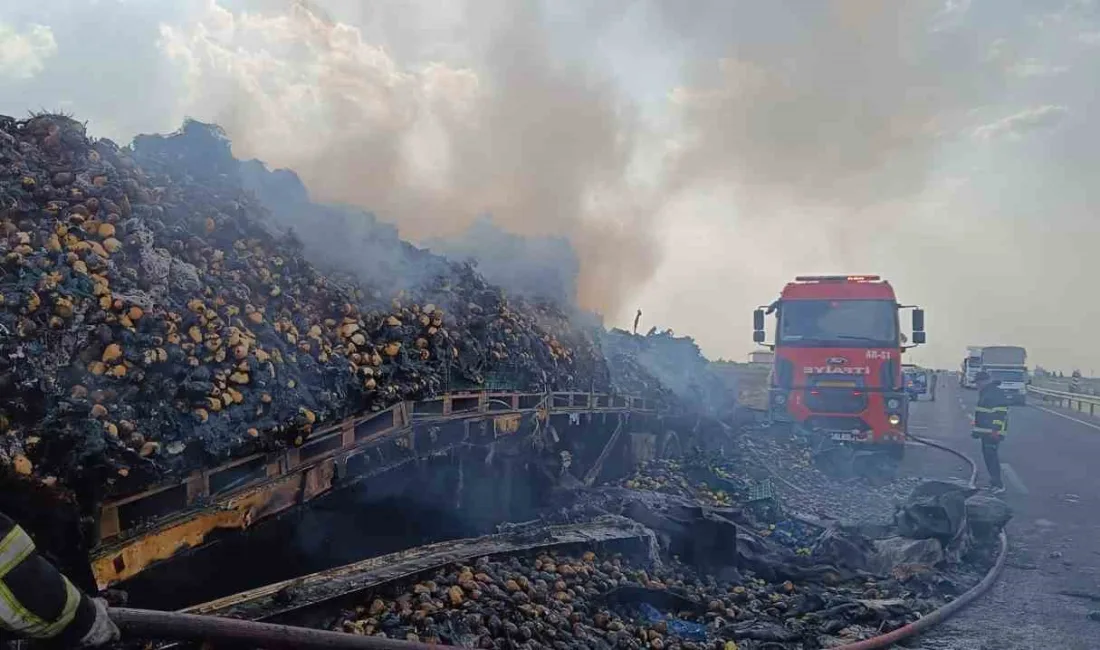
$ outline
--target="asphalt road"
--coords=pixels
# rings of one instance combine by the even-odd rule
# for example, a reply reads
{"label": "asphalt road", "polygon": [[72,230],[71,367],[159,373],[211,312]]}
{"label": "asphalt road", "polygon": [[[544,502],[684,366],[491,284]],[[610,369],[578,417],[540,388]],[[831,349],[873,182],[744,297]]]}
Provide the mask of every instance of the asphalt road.
{"label": "asphalt road", "polygon": [[[1100,610],[1100,420],[1078,413],[1034,405],[1011,407],[1008,436],[1001,447],[1001,460],[1008,490],[1004,497],[1016,513],[1008,529],[1010,550],[1006,568],[997,584],[974,605],[910,646],[934,650],[1100,650],[1100,622],[1088,619],[1089,612]],[[914,434],[930,438],[964,452],[979,463],[979,485],[989,485],[978,443],[969,434],[976,393],[959,388],[955,382],[940,380],[937,401],[915,405],[912,415]],[[937,469],[922,461],[927,475],[959,476],[958,466],[944,458]]]}

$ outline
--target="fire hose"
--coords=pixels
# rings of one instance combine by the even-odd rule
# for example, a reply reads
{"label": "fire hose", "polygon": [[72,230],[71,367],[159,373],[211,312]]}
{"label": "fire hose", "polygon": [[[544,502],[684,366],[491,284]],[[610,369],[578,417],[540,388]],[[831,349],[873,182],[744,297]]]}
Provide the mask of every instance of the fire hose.
{"label": "fire hose", "polygon": [[[268,648],[299,648],[307,650],[430,650],[441,645],[368,636],[219,617],[112,607],[108,613],[124,634],[140,638],[154,638],[208,642],[246,642]],[[973,602],[990,588],[1002,572],[1007,556],[1007,535],[1002,531],[999,536],[999,552],[995,563],[980,582],[956,599],[913,622],[885,634],[838,647],[834,650],[873,650],[886,648],[900,641],[928,630],[949,618]],[[968,463],[971,468],[970,486],[976,483],[977,465],[969,457],[944,445],[910,435],[912,441],[951,453]]]}
{"label": "fire hose", "polygon": [[125,636],[183,641],[245,643],[265,648],[297,648],[307,650],[424,650],[438,649],[440,645],[370,636],[363,636],[345,633],[219,617],[126,608],[109,608],[109,615]]}

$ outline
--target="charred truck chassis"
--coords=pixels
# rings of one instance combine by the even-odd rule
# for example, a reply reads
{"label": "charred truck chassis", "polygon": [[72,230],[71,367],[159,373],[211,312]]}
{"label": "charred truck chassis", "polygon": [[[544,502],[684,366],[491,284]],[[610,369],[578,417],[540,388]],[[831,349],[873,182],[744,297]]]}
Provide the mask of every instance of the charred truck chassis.
{"label": "charred truck chassis", "polygon": [[198,548],[225,531],[246,530],[265,520],[274,519],[311,500],[423,459],[445,455],[460,449],[485,448],[485,463],[499,453],[505,473],[496,496],[507,507],[519,444],[525,461],[519,468],[538,466],[545,475],[564,470],[590,484],[598,478],[606,463],[634,463],[681,450],[685,435],[665,431],[666,424],[644,398],[573,392],[567,393],[477,393],[449,394],[436,399],[397,404],[386,410],[350,419],[319,431],[300,447],[242,458],[210,470],[197,472],[183,481],[103,504],[96,519],[97,543],[90,553],[92,573],[99,589],[131,579],[151,567]]}
{"label": "charred truck chassis", "polygon": [[421,575],[452,563],[471,562],[478,557],[507,555],[526,551],[571,548],[629,551],[641,555],[649,555],[657,551],[651,546],[656,543],[651,531],[632,521],[619,519],[606,521],[543,527],[468,539],[445,541],[377,557],[269,585],[187,608],[183,612],[188,613],[302,625],[310,625],[320,610],[348,604],[361,594],[391,582]]}

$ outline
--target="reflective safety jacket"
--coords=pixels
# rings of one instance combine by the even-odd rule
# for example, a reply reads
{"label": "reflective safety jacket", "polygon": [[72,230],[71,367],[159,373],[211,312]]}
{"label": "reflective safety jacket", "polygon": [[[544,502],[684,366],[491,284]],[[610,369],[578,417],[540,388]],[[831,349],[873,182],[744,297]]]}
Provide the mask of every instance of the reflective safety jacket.
{"label": "reflective safety jacket", "polygon": [[1003,392],[998,386],[991,383],[985,386],[979,393],[975,414],[973,432],[980,435],[986,435],[995,433],[1004,436],[1008,429],[1008,401]]}
{"label": "reflective safety jacket", "polygon": [[93,601],[82,593],[51,564],[37,553],[33,541],[13,520],[0,513],[0,640],[14,638],[55,639],[63,643],[63,647],[76,647],[89,631],[96,619],[96,610]]}

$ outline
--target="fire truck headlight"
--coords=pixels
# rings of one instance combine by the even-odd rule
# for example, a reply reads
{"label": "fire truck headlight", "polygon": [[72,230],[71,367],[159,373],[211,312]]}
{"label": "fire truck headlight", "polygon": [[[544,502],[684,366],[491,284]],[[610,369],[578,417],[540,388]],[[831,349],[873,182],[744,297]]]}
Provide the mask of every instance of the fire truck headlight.
{"label": "fire truck headlight", "polygon": [[900,406],[900,400],[896,398],[889,398],[886,403],[886,407],[891,410],[897,410]]}
{"label": "fire truck headlight", "polygon": [[891,426],[896,426],[900,425],[901,421],[901,416],[897,414],[890,414],[888,417],[888,421]]}

